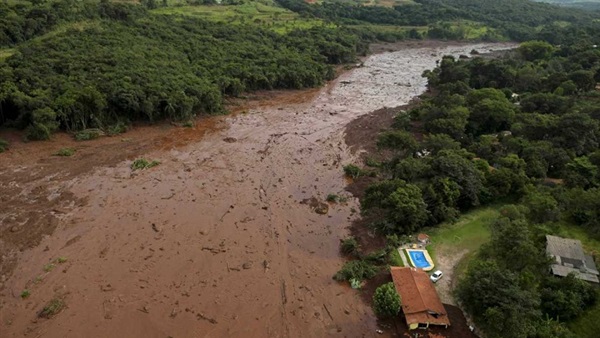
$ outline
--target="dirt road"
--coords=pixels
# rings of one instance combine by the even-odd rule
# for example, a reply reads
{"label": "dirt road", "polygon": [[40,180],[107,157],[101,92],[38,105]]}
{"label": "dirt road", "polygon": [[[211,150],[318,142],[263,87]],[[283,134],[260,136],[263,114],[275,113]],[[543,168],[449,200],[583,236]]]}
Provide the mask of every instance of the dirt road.
{"label": "dirt road", "polygon": [[[473,48],[484,51],[512,46],[490,44],[418,48],[374,55],[365,60],[364,66],[346,73],[322,90],[283,93],[248,105],[247,112],[200,121],[198,127],[190,129],[149,127],[137,129],[120,137],[78,144],[62,135],[47,143],[15,144],[9,153],[0,154],[0,222],[2,269],[0,304],[1,337],[239,337],[374,336],[378,326],[373,314],[356,291],[331,279],[344,262],[338,253],[339,238],[343,238],[359,204],[351,197],[346,204],[330,204],[326,215],[317,214],[304,200],[315,198],[323,202],[329,193],[344,194],[343,166],[354,159],[344,143],[343,127],[354,118],[379,108],[402,105],[424,90],[425,80],[419,76],[444,54],[466,54]],[[159,160],[160,166],[134,173],[129,166],[135,157]],[[79,148],[73,158],[51,157],[51,153],[64,145]],[[50,301],[53,306],[41,318],[38,314]],[[22,291],[28,290],[30,295],[22,300]]]}

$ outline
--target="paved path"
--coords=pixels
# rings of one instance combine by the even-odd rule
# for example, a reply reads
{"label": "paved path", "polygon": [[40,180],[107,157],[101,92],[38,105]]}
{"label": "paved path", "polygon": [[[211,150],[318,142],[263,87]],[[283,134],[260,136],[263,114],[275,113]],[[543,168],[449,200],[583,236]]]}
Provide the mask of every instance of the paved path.
{"label": "paved path", "polygon": [[410,267],[410,265],[407,260],[405,256],[404,251],[402,248],[397,248],[398,252],[402,260],[405,267]]}

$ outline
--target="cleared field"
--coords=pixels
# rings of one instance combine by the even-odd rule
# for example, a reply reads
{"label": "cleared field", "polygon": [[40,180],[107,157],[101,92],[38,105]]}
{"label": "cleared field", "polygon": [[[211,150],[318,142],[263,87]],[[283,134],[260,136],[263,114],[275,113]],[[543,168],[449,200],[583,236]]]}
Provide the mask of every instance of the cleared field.
{"label": "cleared field", "polygon": [[295,29],[307,29],[316,26],[328,26],[329,24],[317,19],[313,19],[301,18],[298,14],[282,8],[268,5],[257,2],[251,2],[240,5],[182,6],[172,6],[155,9],[151,11],[156,14],[179,15],[192,16],[212,21],[234,24],[254,24],[279,33],[285,33]]}
{"label": "cleared field", "polygon": [[455,252],[460,252],[465,251],[474,252],[483,244],[489,241],[491,234],[489,226],[491,222],[499,216],[499,206],[492,206],[478,209],[465,214],[455,223],[445,223],[427,232],[430,237],[431,244],[427,248],[434,261],[436,260],[436,254],[441,247],[446,251],[451,250]]}

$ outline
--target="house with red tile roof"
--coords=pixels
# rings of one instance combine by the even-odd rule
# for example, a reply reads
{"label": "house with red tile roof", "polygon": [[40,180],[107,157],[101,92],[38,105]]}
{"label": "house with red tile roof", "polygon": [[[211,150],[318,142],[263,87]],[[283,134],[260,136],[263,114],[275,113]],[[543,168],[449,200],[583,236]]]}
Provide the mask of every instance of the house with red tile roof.
{"label": "house with red tile roof", "polygon": [[409,329],[428,328],[430,325],[443,326],[447,328],[450,324],[450,320],[433,284],[429,278],[429,275],[420,269],[405,267],[391,267],[391,273],[395,288],[401,299],[403,312]]}

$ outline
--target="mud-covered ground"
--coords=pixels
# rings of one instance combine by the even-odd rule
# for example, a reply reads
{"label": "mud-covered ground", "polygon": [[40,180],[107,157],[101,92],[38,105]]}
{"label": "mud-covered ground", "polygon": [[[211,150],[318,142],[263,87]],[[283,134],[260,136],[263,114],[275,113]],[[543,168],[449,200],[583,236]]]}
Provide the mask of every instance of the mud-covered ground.
{"label": "mud-covered ground", "polygon": [[[322,90],[269,93],[244,103],[232,115],[199,120],[195,128],[178,128],[168,125],[137,128],[121,136],[79,143],[59,134],[52,141],[22,144],[18,135],[2,133],[1,137],[12,141],[11,150],[0,155],[0,269],[0,331],[3,337],[142,337],[303,336],[374,336],[378,326],[372,311],[356,291],[331,279],[344,262],[338,253],[339,240],[347,235],[347,228],[357,217],[358,202],[346,192],[342,166],[355,160],[345,141],[344,128],[350,121],[377,109],[402,105],[424,90],[426,82],[419,76],[445,54],[466,54],[473,49],[484,50],[513,47],[509,45],[469,45],[453,46],[441,45],[405,49],[373,55],[361,67],[345,73]],[[148,170],[131,171],[131,161],[139,157],[162,162]],[[63,146],[78,149],[73,158],[51,156]],[[341,204],[324,203],[328,194],[348,195],[348,201]]]}

